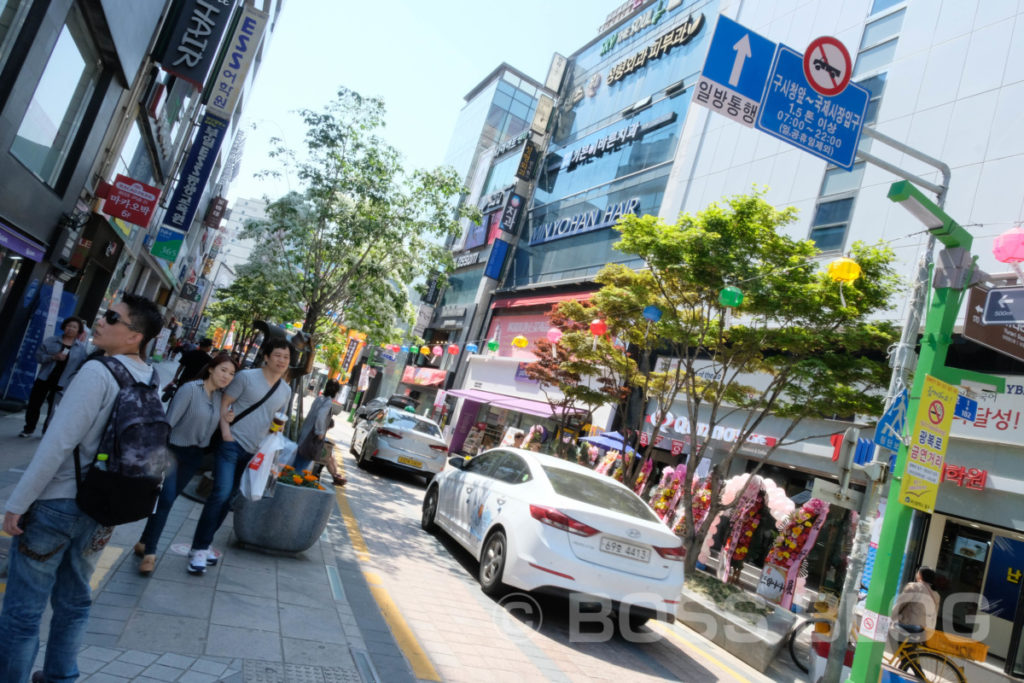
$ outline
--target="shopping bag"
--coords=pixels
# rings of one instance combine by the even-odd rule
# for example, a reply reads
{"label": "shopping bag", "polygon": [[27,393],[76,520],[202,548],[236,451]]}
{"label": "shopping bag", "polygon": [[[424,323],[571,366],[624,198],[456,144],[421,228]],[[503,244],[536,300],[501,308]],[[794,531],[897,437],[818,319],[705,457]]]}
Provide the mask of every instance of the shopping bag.
{"label": "shopping bag", "polygon": [[242,476],[240,487],[241,495],[251,501],[258,501],[263,498],[268,488],[268,481],[280,471],[275,462],[276,457],[284,445],[284,437],[275,431],[263,439],[256,453],[250,460]]}
{"label": "shopping bag", "polygon": [[276,462],[278,469],[282,471],[285,466],[292,466],[294,463],[298,446],[295,442],[285,438],[282,448],[277,457]]}

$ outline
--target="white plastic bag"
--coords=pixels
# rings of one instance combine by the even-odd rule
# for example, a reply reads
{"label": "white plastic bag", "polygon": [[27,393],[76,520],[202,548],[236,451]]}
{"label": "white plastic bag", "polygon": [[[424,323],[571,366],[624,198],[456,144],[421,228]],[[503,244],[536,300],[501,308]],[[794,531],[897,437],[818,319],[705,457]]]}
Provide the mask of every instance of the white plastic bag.
{"label": "white plastic bag", "polygon": [[267,435],[260,444],[256,454],[251,458],[242,476],[240,487],[241,495],[251,501],[258,501],[263,498],[268,482],[274,471],[279,471],[275,464],[275,458],[284,446],[284,437],[278,432],[274,432]]}
{"label": "white plastic bag", "polygon": [[298,444],[295,442],[285,438],[284,443],[276,459],[276,466],[279,472],[286,466],[293,466]]}

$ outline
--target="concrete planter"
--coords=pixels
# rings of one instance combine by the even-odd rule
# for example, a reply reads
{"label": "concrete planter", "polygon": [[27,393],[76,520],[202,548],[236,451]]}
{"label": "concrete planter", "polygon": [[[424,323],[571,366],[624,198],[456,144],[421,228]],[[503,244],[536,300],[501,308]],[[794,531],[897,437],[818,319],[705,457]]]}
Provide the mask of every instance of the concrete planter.
{"label": "concrete planter", "polygon": [[785,643],[786,637],[796,622],[797,616],[787,610],[776,608],[771,614],[754,616],[735,614],[707,599],[702,595],[684,588],[677,614],[677,619],[703,637],[713,642],[760,672],[766,671]]}
{"label": "concrete planter", "polygon": [[274,488],[273,497],[254,502],[241,497],[234,513],[234,534],[243,545],[275,552],[292,554],[301,552],[313,546],[322,534],[336,505],[335,490],[327,484],[325,491],[279,483]]}

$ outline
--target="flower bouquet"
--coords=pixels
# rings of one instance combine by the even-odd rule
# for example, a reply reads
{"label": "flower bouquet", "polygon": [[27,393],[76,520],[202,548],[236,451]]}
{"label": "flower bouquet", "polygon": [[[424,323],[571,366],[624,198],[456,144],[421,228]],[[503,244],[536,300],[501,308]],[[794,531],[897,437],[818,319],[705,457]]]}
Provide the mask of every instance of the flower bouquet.
{"label": "flower bouquet", "polygon": [[805,555],[804,548],[808,541],[813,539],[816,534],[811,532],[820,516],[827,515],[829,506],[821,500],[812,498],[800,508],[796,510],[785,520],[780,525],[780,533],[776,538],[766,558],[765,562],[787,569],[799,560],[802,561]]}
{"label": "flower bouquet", "polygon": [[324,490],[324,488],[319,482],[319,478],[309,470],[296,471],[294,467],[286,464],[277,478],[277,482],[294,486]]}
{"label": "flower bouquet", "polygon": [[[699,528],[705,518],[710,507],[711,497],[710,480],[706,479],[702,484],[694,483],[696,489],[693,494],[693,510],[692,515],[695,530]],[[681,510],[673,530],[676,534],[681,536],[685,534],[687,529],[687,515],[685,510]]]}

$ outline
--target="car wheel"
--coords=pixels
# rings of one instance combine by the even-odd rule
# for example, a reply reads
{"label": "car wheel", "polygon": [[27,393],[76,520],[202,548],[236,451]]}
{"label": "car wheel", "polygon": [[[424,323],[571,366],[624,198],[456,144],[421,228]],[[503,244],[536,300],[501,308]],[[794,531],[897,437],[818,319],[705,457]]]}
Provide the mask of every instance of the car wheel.
{"label": "car wheel", "polygon": [[438,487],[433,487],[428,489],[422,504],[421,519],[421,528],[425,531],[432,533],[437,530],[437,526],[435,522],[438,500]]}
{"label": "car wheel", "polygon": [[505,533],[499,530],[492,533],[487,539],[484,545],[480,560],[479,579],[483,592],[488,595],[494,595],[502,593],[506,588],[502,581],[503,574],[507,557],[507,541]]}
{"label": "car wheel", "polygon": [[634,632],[648,622],[650,618],[649,616],[633,613],[631,612],[628,616],[628,624],[631,631]]}
{"label": "car wheel", "polygon": [[358,467],[362,469],[366,469],[369,463],[366,454],[366,439],[364,439],[361,445],[359,450],[356,454],[356,458]]}

